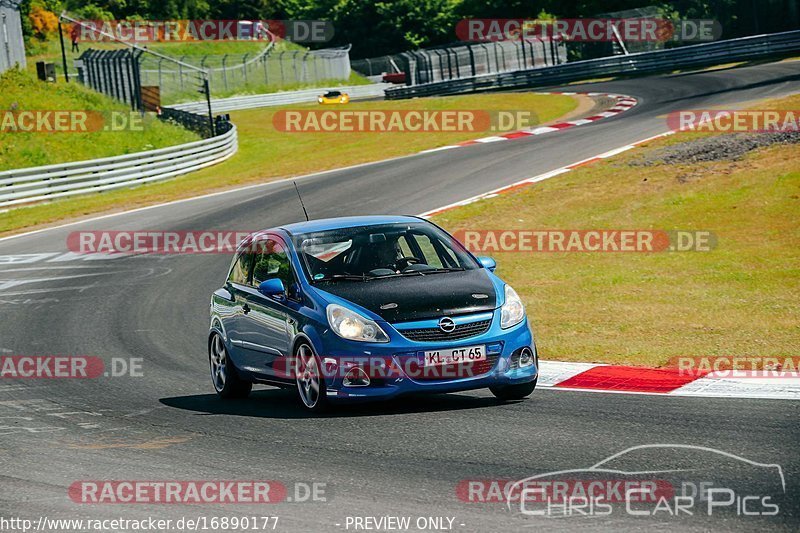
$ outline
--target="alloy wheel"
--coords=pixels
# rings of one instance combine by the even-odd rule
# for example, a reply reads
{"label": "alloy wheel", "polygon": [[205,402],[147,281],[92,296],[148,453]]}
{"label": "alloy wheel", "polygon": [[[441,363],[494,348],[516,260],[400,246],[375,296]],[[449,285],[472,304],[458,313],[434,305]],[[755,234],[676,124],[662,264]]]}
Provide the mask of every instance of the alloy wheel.
{"label": "alloy wheel", "polygon": [[308,345],[303,344],[299,346],[296,356],[297,363],[296,374],[296,379],[299,395],[301,400],[306,407],[312,409],[316,406],[320,399],[321,381],[318,363],[314,353]]}
{"label": "alloy wheel", "polygon": [[224,389],[227,378],[227,354],[222,337],[218,334],[215,334],[211,342],[210,351],[210,363],[211,377],[215,388],[218,392]]}

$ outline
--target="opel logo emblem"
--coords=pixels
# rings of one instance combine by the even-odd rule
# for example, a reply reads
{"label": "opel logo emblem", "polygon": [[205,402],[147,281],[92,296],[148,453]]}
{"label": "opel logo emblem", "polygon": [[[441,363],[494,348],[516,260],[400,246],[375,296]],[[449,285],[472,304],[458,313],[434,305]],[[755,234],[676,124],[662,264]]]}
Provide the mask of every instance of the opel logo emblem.
{"label": "opel logo emblem", "polygon": [[446,333],[451,333],[456,329],[456,325],[452,319],[448,317],[443,317],[438,323],[439,328]]}

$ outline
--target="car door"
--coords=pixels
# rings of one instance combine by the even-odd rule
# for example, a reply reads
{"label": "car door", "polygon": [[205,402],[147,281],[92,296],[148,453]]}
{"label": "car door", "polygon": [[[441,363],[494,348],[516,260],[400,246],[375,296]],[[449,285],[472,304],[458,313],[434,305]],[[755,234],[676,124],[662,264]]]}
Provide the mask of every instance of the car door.
{"label": "car door", "polygon": [[[290,313],[287,303],[289,288],[296,285],[286,247],[277,236],[269,236],[255,243],[255,256],[253,266],[252,281],[246,291],[246,312],[242,320],[242,337],[247,366],[257,372],[270,377],[285,377],[276,375],[276,368],[283,368],[275,361],[285,361],[289,355],[291,338]],[[288,292],[281,297],[273,298],[262,295],[257,289],[262,282],[274,278],[281,279]]]}
{"label": "car door", "polygon": [[230,345],[231,357],[238,368],[245,368],[246,355],[243,349],[243,319],[245,315],[247,301],[246,296],[249,288],[254,256],[252,249],[248,246],[243,246],[232,263],[224,289],[218,292],[219,297],[215,297],[215,313],[219,318]]}

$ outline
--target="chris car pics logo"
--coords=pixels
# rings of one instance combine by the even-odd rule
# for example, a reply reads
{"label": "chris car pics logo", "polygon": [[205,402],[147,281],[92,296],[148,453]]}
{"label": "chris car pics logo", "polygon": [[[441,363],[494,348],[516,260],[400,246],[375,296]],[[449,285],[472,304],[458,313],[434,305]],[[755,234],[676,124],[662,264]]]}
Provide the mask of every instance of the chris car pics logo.
{"label": "chris car pics logo", "polygon": [[506,485],[503,489],[507,507],[523,516],[562,518],[578,517],[629,516],[652,517],[664,520],[689,519],[694,516],[716,517],[723,520],[733,517],[771,517],[780,514],[787,497],[785,476],[780,464],[761,462],[725,451],[707,447],[682,444],[649,444],[631,447],[590,466],[538,474]]}

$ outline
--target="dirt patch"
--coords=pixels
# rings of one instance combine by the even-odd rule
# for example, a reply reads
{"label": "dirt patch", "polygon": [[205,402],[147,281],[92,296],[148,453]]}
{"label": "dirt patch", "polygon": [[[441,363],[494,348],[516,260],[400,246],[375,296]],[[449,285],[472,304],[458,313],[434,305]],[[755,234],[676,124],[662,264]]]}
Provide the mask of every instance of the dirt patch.
{"label": "dirt patch", "polygon": [[726,134],[689,141],[662,148],[648,153],[641,157],[630,161],[631,166],[650,166],[662,164],[690,164],[704,162],[731,160],[738,160],[751,151],[777,144],[795,144],[800,143],[800,132],[777,132],[773,133],[748,133]]}
{"label": "dirt patch", "polygon": [[556,120],[550,122],[550,124],[558,122],[563,122],[571,120],[582,119],[607,110],[615,105],[616,100],[605,96],[591,97],[584,95],[573,95],[573,97],[578,103],[577,107],[570,112]]}

